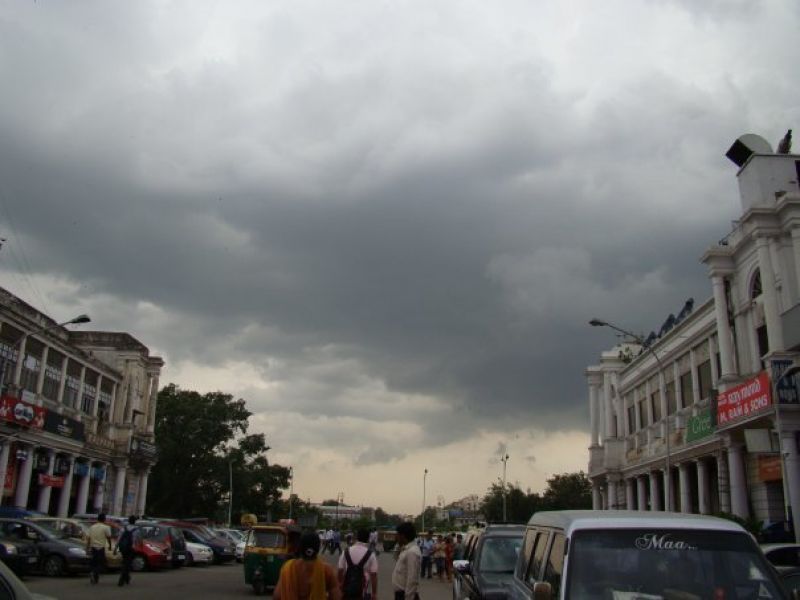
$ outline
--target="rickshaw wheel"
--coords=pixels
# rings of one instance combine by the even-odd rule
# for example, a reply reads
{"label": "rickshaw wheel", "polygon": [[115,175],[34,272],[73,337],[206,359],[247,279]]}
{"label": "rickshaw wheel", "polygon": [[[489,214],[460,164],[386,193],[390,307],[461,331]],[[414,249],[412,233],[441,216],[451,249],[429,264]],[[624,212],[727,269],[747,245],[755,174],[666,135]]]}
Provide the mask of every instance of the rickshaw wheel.
{"label": "rickshaw wheel", "polygon": [[257,581],[253,583],[253,588],[256,595],[264,595],[266,592],[266,587],[262,579]]}

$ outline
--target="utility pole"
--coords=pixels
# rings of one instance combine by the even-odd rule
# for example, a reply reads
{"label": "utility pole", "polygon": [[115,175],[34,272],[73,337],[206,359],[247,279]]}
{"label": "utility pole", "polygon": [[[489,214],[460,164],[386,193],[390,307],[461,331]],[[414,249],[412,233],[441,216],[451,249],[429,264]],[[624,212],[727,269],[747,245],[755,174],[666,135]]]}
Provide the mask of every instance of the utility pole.
{"label": "utility pole", "polygon": [[425,530],[425,520],[426,498],[426,480],[428,472],[428,468],[425,468],[423,478],[423,488],[422,507],[421,528],[424,533]]}
{"label": "utility pole", "polygon": [[510,455],[506,454],[500,459],[503,464],[503,474],[502,483],[503,487],[502,506],[502,513],[503,523],[507,522],[507,499],[506,476],[506,472],[509,456]]}

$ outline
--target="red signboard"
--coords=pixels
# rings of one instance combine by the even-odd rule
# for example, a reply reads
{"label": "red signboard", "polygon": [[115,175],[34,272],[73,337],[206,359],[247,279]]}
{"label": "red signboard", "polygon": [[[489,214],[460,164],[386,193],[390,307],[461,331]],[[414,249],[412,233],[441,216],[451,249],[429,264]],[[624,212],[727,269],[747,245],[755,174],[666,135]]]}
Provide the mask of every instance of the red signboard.
{"label": "red signboard", "polygon": [[782,480],[782,468],[781,461],[779,456],[758,456],[758,477],[761,482],[774,481],[778,481]]}
{"label": "red signboard", "polygon": [[762,372],[758,376],[728,390],[719,393],[717,404],[717,425],[723,427],[733,422],[745,419],[769,408],[772,403],[770,382],[767,372]]}
{"label": "red signboard", "polygon": [[37,429],[42,429],[44,425],[46,409],[36,406],[10,396],[3,396],[0,400],[0,419],[20,425]]}
{"label": "red signboard", "polygon": [[[4,494],[8,495],[14,491],[15,487],[16,466],[16,462],[13,458],[8,461],[4,484]],[[12,452],[15,451],[15,447],[12,447]],[[14,456],[13,452],[11,456]]]}
{"label": "red signboard", "polygon": [[57,488],[63,487],[65,480],[63,476],[53,476],[45,474],[39,474],[38,478],[40,486],[47,486]]}

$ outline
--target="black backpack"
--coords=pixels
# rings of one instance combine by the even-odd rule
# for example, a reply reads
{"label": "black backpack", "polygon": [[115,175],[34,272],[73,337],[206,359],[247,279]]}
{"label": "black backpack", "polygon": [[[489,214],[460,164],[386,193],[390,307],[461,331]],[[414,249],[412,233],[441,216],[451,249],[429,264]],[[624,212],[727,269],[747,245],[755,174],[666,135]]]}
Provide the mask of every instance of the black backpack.
{"label": "black backpack", "polygon": [[126,528],[121,535],[117,545],[120,553],[125,554],[132,552],[133,548],[133,530]]}
{"label": "black backpack", "polygon": [[372,554],[371,549],[368,549],[358,564],[353,563],[348,548],[344,552],[347,566],[342,587],[342,596],[344,600],[362,600],[364,597],[364,586],[365,582],[364,571],[364,566]]}

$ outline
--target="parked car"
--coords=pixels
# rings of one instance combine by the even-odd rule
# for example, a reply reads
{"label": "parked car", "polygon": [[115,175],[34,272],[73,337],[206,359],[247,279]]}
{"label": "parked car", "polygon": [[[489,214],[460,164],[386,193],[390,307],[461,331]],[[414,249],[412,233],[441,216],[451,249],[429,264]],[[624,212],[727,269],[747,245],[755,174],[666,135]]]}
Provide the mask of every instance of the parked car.
{"label": "parked car", "polygon": [[775,570],[766,559],[751,535],[733,521],[699,515],[630,511],[547,511],[535,513],[528,523],[509,593],[511,599],[584,598],[761,598],[785,599],[789,598]]}
{"label": "parked car", "polygon": [[22,519],[8,519],[2,518],[0,522],[0,535],[8,538],[21,540],[34,543],[38,550],[40,561],[39,566],[48,576],[56,576],[66,573],[85,572],[89,570],[90,561],[84,546],[79,542],[47,526]]}
{"label": "parked car", "polygon": [[137,528],[133,537],[133,548],[134,554],[131,564],[132,571],[142,571],[146,569],[154,570],[164,568],[172,565],[172,551],[169,539],[169,527],[159,523],[147,523],[141,524],[137,523]]}
{"label": "parked car", "polygon": [[211,548],[214,555],[214,562],[218,564],[231,561],[235,559],[235,545],[227,539],[216,536],[208,527],[194,523],[175,522],[170,524],[179,528],[183,534],[187,542],[197,543],[206,545]]}
{"label": "parked car", "polygon": [[235,529],[219,528],[211,530],[219,536],[227,539],[236,544],[245,540],[245,536],[244,532]]}
{"label": "parked car", "polygon": [[55,600],[54,598],[41,594],[34,594],[29,591],[25,585],[13,571],[6,565],[0,562],[0,592],[3,598],[18,600]]}
{"label": "parked car", "polygon": [[0,537],[0,560],[7,566],[17,574],[23,575],[33,570],[37,567],[39,560],[39,554],[36,545],[32,542],[4,537]]}
{"label": "parked car", "polygon": [[800,544],[792,543],[774,543],[772,544],[762,544],[761,548],[764,554],[771,564],[777,567],[800,567]]}
{"label": "parked car", "polygon": [[[69,538],[74,539],[84,546],[88,537],[88,530],[95,521],[53,517],[29,517],[30,521],[48,526]],[[109,569],[117,569],[121,567],[122,561],[122,555],[114,549],[120,532],[120,526],[112,522],[107,522],[112,532],[112,549],[105,548],[105,552],[106,564]]]}
{"label": "parked car", "polygon": [[171,564],[173,568],[178,568],[182,566],[186,563],[188,557],[185,537],[179,528],[164,522],[148,520],[146,521],[138,521],[135,526],[146,529],[149,539],[165,542],[169,545],[171,552]]}
{"label": "parked car", "polygon": [[187,566],[200,565],[207,565],[212,563],[214,559],[214,553],[208,545],[191,542],[186,542],[186,549],[187,555],[186,564]]}
{"label": "parked car", "polygon": [[796,594],[796,598],[800,598],[800,567],[776,567],[786,591],[791,594]]}
{"label": "parked car", "polygon": [[481,600],[488,598],[495,600],[505,598],[515,569],[526,527],[522,525],[491,525],[484,529],[473,549],[471,547],[468,559],[454,561],[453,600]]}

